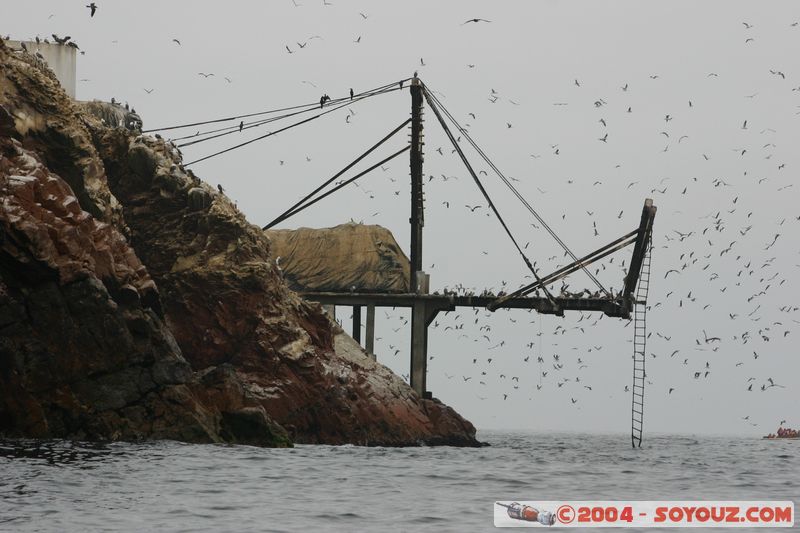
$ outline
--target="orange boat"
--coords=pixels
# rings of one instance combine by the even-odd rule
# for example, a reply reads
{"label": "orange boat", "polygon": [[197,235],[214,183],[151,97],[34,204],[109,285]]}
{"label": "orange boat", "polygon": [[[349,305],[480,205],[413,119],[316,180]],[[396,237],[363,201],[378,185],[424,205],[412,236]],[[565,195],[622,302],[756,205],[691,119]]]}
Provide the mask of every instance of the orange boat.
{"label": "orange boat", "polygon": [[779,427],[775,434],[770,434],[761,438],[765,439],[800,439],[800,432],[791,428],[787,428]]}

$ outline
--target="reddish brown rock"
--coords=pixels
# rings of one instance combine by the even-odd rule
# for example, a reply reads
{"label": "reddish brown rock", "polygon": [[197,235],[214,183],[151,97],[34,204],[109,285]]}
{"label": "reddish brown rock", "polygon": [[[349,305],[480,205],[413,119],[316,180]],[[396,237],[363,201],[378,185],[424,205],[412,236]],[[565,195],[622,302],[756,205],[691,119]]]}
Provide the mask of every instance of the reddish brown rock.
{"label": "reddish brown rock", "polygon": [[[258,420],[258,413],[250,413],[240,399],[233,403],[225,396],[204,404],[194,390],[203,389],[161,318],[157,287],[122,235],[114,227],[81,210],[70,186],[46,169],[38,157],[13,139],[0,138],[0,381],[0,435],[113,440],[119,439],[168,438],[198,442],[231,441],[259,442],[268,445],[286,443],[285,433],[263,413],[255,431],[242,433],[226,426],[227,420],[245,413]],[[226,381],[215,381],[229,387],[242,386],[230,375]]]}
{"label": "reddish brown rock", "polygon": [[245,395],[258,401],[272,418],[286,428],[297,442],[404,445],[429,444],[477,445],[474,427],[451,409],[433,400],[422,400],[407,384],[385,367],[372,361],[358,345],[325,316],[319,305],[307,303],[287,288],[270,255],[270,241],[263,231],[249,223],[227,197],[182,170],[180,155],[166,142],[117,130],[97,129],[94,141],[105,163],[111,189],[123,206],[133,245],[160,288],[167,321],[186,357],[197,371],[227,362],[246,384]]}
{"label": "reddish brown rock", "polygon": [[476,445],[475,428],[446,405],[419,398],[399,377],[373,361],[316,306],[304,301],[286,287],[269,254],[269,240],[259,228],[250,225],[226,197],[183,170],[178,153],[162,141],[107,127],[65,96],[55,81],[25,54],[10,54],[0,43],[0,184],[3,188],[0,245],[0,434],[93,438],[173,438],[192,441],[226,441],[278,446],[288,442],[283,427],[299,442],[403,445],[432,444]]}
{"label": "reddish brown rock", "polygon": [[0,136],[14,136],[23,143],[23,147],[37,154],[47,168],[67,182],[78,199],[83,210],[104,221],[113,223],[121,227],[121,209],[107,186],[103,167],[84,125],[84,115],[74,101],[64,92],[55,76],[33,55],[22,52],[11,52],[4,44],[0,45]]}
{"label": "reddish brown rock", "polygon": [[[257,404],[244,402],[240,395],[218,394],[213,404],[199,393],[208,389],[234,391],[242,386],[235,375],[195,376],[164,322],[157,287],[119,229],[122,214],[105,203],[115,201],[106,186],[104,170],[81,121],[69,117],[73,105],[51,85],[55,79],[24,54],[12,58],[0,42],[0,435],[112,440],[116,439],[167,438],[198,442],[244,442],[263,445],[288,445],[287,435]],[[41,153],[23,147],[27,145],[49,153],[53,136],[66,139],[61,156],[78,159],[59,161],[63,168],[80,169],[79,179],[90,185],[81,199],[65,181],[49,170]],[[40,107],[42,95],[53,94],[55,107]],[[102,221],[83,209],[83,202],[109,220]],[[246,429],[237,420],[249,421]]]}

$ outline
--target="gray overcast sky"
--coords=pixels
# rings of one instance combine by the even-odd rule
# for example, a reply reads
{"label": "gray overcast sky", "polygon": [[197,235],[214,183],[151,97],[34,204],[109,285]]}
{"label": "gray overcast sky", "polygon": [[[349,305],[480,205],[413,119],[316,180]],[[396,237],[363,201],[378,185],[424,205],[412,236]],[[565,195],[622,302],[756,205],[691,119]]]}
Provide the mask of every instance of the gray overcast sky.
{"label": "gray overcast sky", "polygon": [[[651,281],[645,431],[763,433],[774,430],[781,419],[800,427],[798,273],[799,206],[800,75],[795,54],[800,47],[800,4],[793,2],[531,2],[359,2],[310,0],[257,2],[102,2],[91,20],[84,0],[16,2],[5,7],[2,33],[17,38],[69,34],[86,53],[78,62],[78,98],[129,101],[143,117],[146,129],[316,101],[323,92],[337,98],[418,73],[505,173],[519,180],[520,191],[579,256],[635,228],[646,196],[657,204]],[[571,314],[563,319],[518,311],[478,312],[464,309],[440,318],[430,337],[429,389],[482,428],[576,429],[627,433],[630,423],[631,327],[621,320]],[[408,116],[411,97],[404,90],[355,104],[349,125],[342,112],[195,166],[194,172],[213,184],[220,183],[254,223],[263,224],[338,170]],[[425,264],[435,290],[460,283],[479,291],[523,284],[526,269],[494,218],[463,206],[484,203],[429,111],[426,116],[426,188]],[[329,226],[353,219],[387,226],[408,250],[408,163],[403,157],[282,227]],[[543,274],[563,263],[559,249],[491,174],[485,184]],[[378,359],[403,375],[408,372],[407,328],[395,332],[404,313],[378,311]],[[263,133],[255,130],[183,150],[188,161]],[[627,249],[597,275],[605,285],[620,289]],[[569,290],[593,287],[584,275],[574,275]],[[492,22],[461,24],[477,16]],[[401,135],[382,154],[402,145]],[[722,342],[705,343],[704,331]],[[463,332],[444,328],[464,323]],[[554,369],[554,354],[565,366]],[[477,169],[486,168],[469,152]]]}

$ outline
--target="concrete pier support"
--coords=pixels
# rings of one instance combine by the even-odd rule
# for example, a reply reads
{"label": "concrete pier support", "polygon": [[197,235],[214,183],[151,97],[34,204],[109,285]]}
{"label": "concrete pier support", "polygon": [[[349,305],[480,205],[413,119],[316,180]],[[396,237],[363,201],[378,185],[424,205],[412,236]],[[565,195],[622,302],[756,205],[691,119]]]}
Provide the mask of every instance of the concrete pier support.
{"label": "concrete pier support", "polygon": [[427,340],[426,307],[425,302],[421,301],[416,301],[412,307],[411,328],[411,343],[410,378],[412,388],[421,396],[424,396],[427,389],[426,385],[427,367]]}
{"label": "concrete pier support", "polygon": [[369,355],[373,360],[377,360],[374,349],[375,331],[375,305],[370,303],[367,307],[366,326],[366,331],[365,348]]}
{"label": "concrete pier support", "polygon": [[430,276],[423,271],[418,271],[415,277],[418,281],[416,297],[412,302],[411,332],[410,383],[411,387],[421,396],[425,398],[430,398],[431,394],[427,389],[426,377],[427,373],[427,366],[428,328],[440,311],[455,309],[450,303],[444,304],[428,297]]}
{"label": "concrete pier support", "polygon": [[352,331],[352,336],[355,341],[360,344],[361,342],[361,305],[357,305],[353,306]]}
{"label": "concrete pier support", "polygon": [[440,311],[452,311],[455,307],[450,303],[441,302],[428,298],[419,298],[414,301],[412,307],[411,334],[410,385],[419,395],[425,398],[430,398],[431,394],[427,389],[426,377],[427,373],[427,366],[428,328]]}

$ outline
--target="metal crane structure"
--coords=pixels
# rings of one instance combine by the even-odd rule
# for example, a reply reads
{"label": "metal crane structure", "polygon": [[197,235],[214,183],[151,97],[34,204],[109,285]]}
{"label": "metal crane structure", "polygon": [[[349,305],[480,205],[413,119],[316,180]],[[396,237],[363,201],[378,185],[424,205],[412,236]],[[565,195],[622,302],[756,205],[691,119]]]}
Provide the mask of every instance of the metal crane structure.
{"label": "metal crane structure", "polygon": [[[329,306],[351,306],[353,310],[353,338],[361,342],[361,308],[366,306],[366,349],[373,352],[375,307],[405,307],[411,309],[410,385],[422,397],[432,397],[426,383],[427,363],[428,327],[440,311],[451,311],[458,307],[484,307],[489,310],[520,308],[561,316],[567,311],[598,311],[608,316],[632,320],[634,324],[634,335],[631,442],[634,447],[641,446],[643,429],[645,369],[646,317],[652,243],[652,231],[656,208],[650,199],[645,200],[638,227],[593,252],[578,258],[539,215],[428,88],[415,74],[413,78],[390,84],[348,98],[320,100],[319,114],[186,164],[188,166],[300,125],[365,98],[401,89],[410,80],[411,116],[365,152],[265,226],[266,231],[353,182],[408,150],[410,159],[411,197],[410,216],[410,281],[407,292],[389,293],[354,287],[350,291],[321,292],[310,286],[299,291],[304,298]],[[424,131],[423,105],[426,101],[496,218],[517,249],[535,281],[507,294],[493,295],[447,294],[429,293],[429,277],[422,268],[424,213],[423,166]],[[546,275],[540,275],[517,242],[459,144],[460,137],[465,139],[571,258],[572,262]],[[628,271],[618,294],[606,289],[586,267],[630,245],[634,245]],[[331,188],[326,188],[410,123],[410,141],[406,146],[352,177],[338,182]],[[552,284],[581,269],[600,289],[594,293],[585,291],[579,294],[551,294]],[[263,119],[247,124],[247,129],[311,111],[314,107],[298,106],[243,116],[258,116],[277,111],[290,112],[279,117]],[[239,125],[207,132],[213,136],[195,140],[195,136],[183,137],[190,140],[181,147],[242,130],[244,122]],[[165,128],[170,129],[242,118],[233,117],[225,119]],[[460,135],[458,141],[449,127],[448,120]]]}
{"label": "metal crane structure", "polygon": [[[361,306],[367,307],[366,345],[370,352],[374,344],[374,307],[411,307],[411,331],[410,382],[415,391],[423,397],[432,397],[427,388],[427,362],[428,328],[440,311],[449,311],[459,307],[484,307],[491,311],[503,308],[533,309],[540,313],[563,316],[565,311],[599,311],[611,317],[634,319],[634,337],[631,440],[633,446],[640,446],[642,441],[644,401],[646,324],[645,320],[649,275],[652,227],[656,209],[650,199],[645,200],[639,226],[621,237],[581,258],[574,258],[573,262],[545,276],[539,276],[527,258],[522,254],[536,281],[509,294],[497,297],[448,294],[429,294],[429,276],[422,269],[424,212],[423,173],[423,101],[427,100],[433,112],[474,180],[510,237],[514,240],[500,214],[489,197],[443,117],[443,107],[419,79],[415,77],[410,82],[411,103],[410,168],[411,183],[410,234],[410,293],[392,294],[361,292],[328,292],[302,291],[303,297],[330,306],[353,306],[353,337],[361,341]],[[555,296],[548,292],[547,286],[581,269],[591,276],[586,267],[631,244],[634,246],[627,275],[622,290],[616,295],[601,288],[605,295],[598,297]],[[303,208],[303,204],[296,204],[289,216]],[[264,229],[288,218],[283,215]],[[457,126],[463,136],[468,132]]]}

